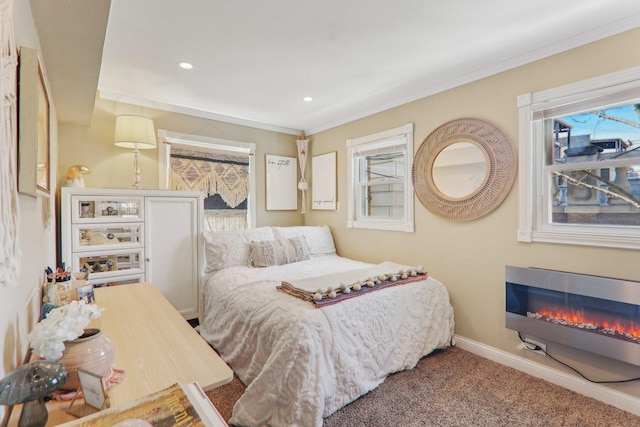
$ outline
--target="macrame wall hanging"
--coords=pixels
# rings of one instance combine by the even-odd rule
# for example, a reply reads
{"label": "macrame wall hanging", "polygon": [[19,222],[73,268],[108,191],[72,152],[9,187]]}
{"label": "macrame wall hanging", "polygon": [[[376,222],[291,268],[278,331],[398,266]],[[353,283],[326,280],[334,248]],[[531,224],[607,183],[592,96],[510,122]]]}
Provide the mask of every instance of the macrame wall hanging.
{"label": "macrame wall hanging", "polygon": [[17,52],[13,30],[13,0],[0,0],[0,99],[1,103],[0,122],[0,286],[16,286],[18,282],[20,255],[18,236],[18,200],[16,180],[17,150]]}
{"label": "macrame wall hanging", "polygon": [[169,185],[171,189],[186,191],[200,191],[208,195],[218,194],[230,208],[234,208],[242,203],[249,196],[249,155],[235,154],[202,148],[198,148],[172,143],[170,153],[170,162]]}
{"label": "macrame wall hanging", "polygon": [[301,173],[301,178],[298,184],[298,189],[301,190],[302,196],[302,204],[301,213],[306,215],[306,198],[305,194],[308,189],[308,185],[305,178],[305,173],[308,151],[308,144],[309,142],[303,130],[301,134],[296,142],[297,146],[298,157],[299,165]]}

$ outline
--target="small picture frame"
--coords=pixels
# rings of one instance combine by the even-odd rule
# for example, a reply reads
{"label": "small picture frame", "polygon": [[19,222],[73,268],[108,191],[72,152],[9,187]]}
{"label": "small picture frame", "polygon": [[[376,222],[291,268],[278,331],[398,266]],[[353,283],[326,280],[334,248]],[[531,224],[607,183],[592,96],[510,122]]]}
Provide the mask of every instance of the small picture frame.
{"label": "small picture frame", "polygon": [[94,294],[93,285],[92,284],[88,284],[77,288],[78,298],[79,301],[83,301],[88,304],[92,304],[95,303],[95,298]]}
{"label": "small picture frame", "polygon": [[[78,377],[80,385],[77,390],[66,412],[78,417],[82,417],[110,407],[108,392],[106,388],[104,380],[102,376],[78,367]],[[81,392],[84,399],[84,403],[78,403],[79,393]]]}

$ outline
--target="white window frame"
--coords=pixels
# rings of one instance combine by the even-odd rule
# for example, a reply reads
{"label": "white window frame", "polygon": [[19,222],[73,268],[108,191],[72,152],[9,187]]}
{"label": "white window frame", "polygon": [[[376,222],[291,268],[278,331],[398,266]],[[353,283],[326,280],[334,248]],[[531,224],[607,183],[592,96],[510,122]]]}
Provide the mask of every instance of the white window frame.
{"label": "white window frame", "polygon": [[249,154],[249,178],[251,191],[248,198],[247,221],[249,228],[256,228],[256,195],[251,192],[256,188],[255,157],[256,143],[251,143],[215,138],[171,132],[164,129],[158,129],[158,135],[160,142],[160,146],[158,151],[159,171],[159,189],[168,189],[169,179],[169,175],[170,143],[175,143],[213,149]]}
{"label": "white window frame", "polygon": [[[640,227],[620,225],[614,226],[575,224],[568,225],[551,222],[549,189],[547,175],[550,171],[560,168],[567,169],[567,165],[558,166],[545,164],[545,157],[544,120],[540,119],[544,111],[548,114],[556,109],[560,112],[569,111],[587,110],[598,106],[633,100],[640,98],[640,66],[539,92],[523,94],[518,97],[519,119],[519,217],[518,242],[540,242],[636,249],[640,249]],[[592,166],[597,168],[609,167],[611,162],[598,162]],[[591,165],[585,162],[582,167]]]}
{"label": "white window frame", "polygon": [[[403,126],[363,137],[347,140],[348,186],[348,213],[347,228],[355,228],[409,232],[414,232],[414,197],[411,178],[413,161],[413,122]],[[358,213],[362,212],[361,197],[359,190],[358,171],[358,160],[366,149],[382,148],[394,145],[399,145],[398,140],[403,141],[405,154],[404,211],[403,217],[398,219],[378,217],[363,217]]]}

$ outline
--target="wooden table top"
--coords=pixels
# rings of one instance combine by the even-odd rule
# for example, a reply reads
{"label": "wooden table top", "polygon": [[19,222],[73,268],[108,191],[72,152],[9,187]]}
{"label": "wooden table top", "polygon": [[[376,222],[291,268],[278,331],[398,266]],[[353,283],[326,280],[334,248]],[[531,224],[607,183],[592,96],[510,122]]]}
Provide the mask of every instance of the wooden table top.
{"label": "wooden table top", "polygon": [[[98,328],[114,343],[115,349],[114,367],[124,369],[124,380],[110,390],[111,407],[116,406],[178,383],[197,381],[205,391],[230,382],[233,377],[233,372],[230,368],[150,282],[109,287],[96,288],[94,292],[96,305],[105,308],[100,317],[90,323],[89,328]],[[76,418],[64,412],[70,402],[49,402],[49,425],[56,425]],[[15,407],[9,425],[17,424],[21,407]]]}

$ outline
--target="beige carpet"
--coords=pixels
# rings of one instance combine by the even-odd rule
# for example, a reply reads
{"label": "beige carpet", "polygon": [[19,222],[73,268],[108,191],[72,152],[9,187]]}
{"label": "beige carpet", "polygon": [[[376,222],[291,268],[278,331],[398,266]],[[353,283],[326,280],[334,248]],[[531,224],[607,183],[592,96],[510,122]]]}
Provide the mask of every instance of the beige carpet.
{"label": "beige carpet", "polygon": [[[413,370],[391,375],[376,389],[323,420],[325,427],[363,426],[542,426],[626,426],[640,426],[640,418],[611,406],[581,395],[454,347],[423,358]],[[207,393],[224,418],[228,421],[234,404],[244,391],[244,385],[235,377],[231,383]]]}

